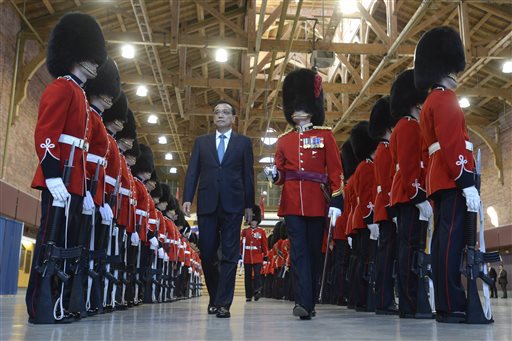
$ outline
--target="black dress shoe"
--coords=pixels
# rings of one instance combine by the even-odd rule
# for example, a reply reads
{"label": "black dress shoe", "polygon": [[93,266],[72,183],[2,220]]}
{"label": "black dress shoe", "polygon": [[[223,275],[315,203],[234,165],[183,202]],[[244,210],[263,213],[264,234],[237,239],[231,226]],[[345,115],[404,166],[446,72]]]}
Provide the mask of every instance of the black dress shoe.
{"label": "black dress shoe", "polygon": [[450,312],[452,313],[441,312],[437,311],[436,314],[435,318],[437,322],[444,323],[456,323],[454,324],[462,323],[466,322],[466,314],[463,312]]}
{"label": "black dress shoe", "polygon": [[228,309],[224,307],[219,307],[217,311],[216,316],[218,318],[230,318],[230,313]]}
{"label": "black dress shoe", "polygon": [[252,300],[252,298],[246,298],[246,302],[251,302]]}
{"label": "black dress shoe", "polygon": [[300,317],[302,320],[302,317],[310,317],[309,320],[311,317],[311,315],[309,311],[304,307],[302,305],[296,304],[293,309],[293,316]]}
{"label": "black dress shoe", "polygon": [[262,296],[261,291],[259,291],[259,290],[255,292],[254,299],[256,301],[258,301],[261,297]]}
{"label": "black dress shoe", "polygon": [[314,308],[311,312],[311,316],[314,317],[316,317],[316,311]]}
{"label": "black dress shoe", "polygon": [[398,310],[396,305],[395,304],[391,304],[390,306],[381,309],[379,308],[376,309],[376,314],[381,315],[398,315]]}
{"label": "black dress shoe", "polygon": [[218,310],[219,309],[215,306],[208,306],[208,314],[216,314]]}

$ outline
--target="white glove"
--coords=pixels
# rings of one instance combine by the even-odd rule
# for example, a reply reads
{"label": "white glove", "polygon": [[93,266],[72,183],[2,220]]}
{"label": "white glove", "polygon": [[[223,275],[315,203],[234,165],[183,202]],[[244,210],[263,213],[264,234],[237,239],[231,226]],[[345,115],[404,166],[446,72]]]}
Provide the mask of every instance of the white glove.
{"label": "white glove", "polygon": [[153,237],[149,240],[150,244],[150,249],[152,250],[156,250],[158,247],[158,241],[156,237]]}
{"label": "white glove", "polygon": [[164,262],[168,262],[169,261],[169,257],[168,257],[167,253],[164,253],[164,259],[163,257],[164,261]]}
{"label": "white glove", "polygon": [[88,191],[86,191],[86,194],[83,199],[83,213],[86,214],[92,214],[92,212],[94,209],[94,202],[91,193]]}
{"label": "white glove", "polygon": [[393,217],[392,220],[397,227],[398,223],[397,217]]}
{"label": "white glove", "polygon": [[70,195],[65,186],[62,179],[57,177],[58,178],[50,178],[45,180],[46,185],[52,196],[54,200],[61,201],[59,202],[64,202]]}
{"label": "white glove", "polygon": [[110,225],[111,222],[113,218],[113,214],[112,210],[108,204],[107,203],[103,203],[105,204],[99,208],[99,211],[102,218],[102,224],[106,225]]}
{"label": "white glove", "polygon": [[243,259],[239,259],[238,263],[238,267],[242,267],[243,265]]}
{"label": "white glove", "polygon": [[347,241],[350,248],[352,248],[352,238],[351,237],[347,237]]}
{"label": "white glove", "polygon": [[467,211],[472,212],[478,212],[480,205],[480,196],[475,186],[473,186],[462,189],[463,193],[463,195],[466,199]]}
{"label": "white glove", "polygon": [[192,269],[190,266],[188,269],[188,273],[191,274],[192,273]]}
{"label": "white glove", "polygon": [[379,224],[368,224],[368,228],[370,231],[370,239],[375,240],[377,240],[378,239],[380,234],[379,229]]}
{"label": "white glove", "polygon": [[269,181],[273,181],[274,178],[276,178],[278,173],[277,168],[274,164],[272,167],[268,166],[264,168],[264,172],[266,176],[266,177]]}
{"label": "white glove", "polygon": [[117,236],[119,233],[119,228],[116,226],[114,226],[112,230],[112,236]]}
{"label": "white glove", "polygon": [[330,219],[330,225],[334,227],[336,223],[337,218],[341,215],[341,211],[339,208],[333,207],[329,207],[329,211],[328,216]]}
{"label": "white glove", "polygon": [[134,246],[138,246],[140,241],[139,236],[137,232],[135,232],[131,234],[131,245]]}
{"label": "white glove", "polygon": [[428,221],[432,215],[432,208],[428,200],[426,200],[422,202],[415,205],[419,210],[419,220],[426,221]]}
{"label": "white glove", "polygon": [[164,259],[164,257],[165,253],[163,248],[158,248],[158,258],[160,259]]}

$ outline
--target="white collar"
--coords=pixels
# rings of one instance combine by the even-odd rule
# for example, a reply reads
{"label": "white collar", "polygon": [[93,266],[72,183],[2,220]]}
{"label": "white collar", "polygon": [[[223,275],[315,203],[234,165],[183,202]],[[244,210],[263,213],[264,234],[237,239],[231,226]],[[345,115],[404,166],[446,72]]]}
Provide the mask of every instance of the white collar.
{"label": "white collar", "polygon": [[216,139],[217,139],[221,136],[219,135],[223,135],[228,139],[230,139],[230,136],[232,132],[232,129],[231,129],[225,133],[221,134],[220,132],[216,130]]}

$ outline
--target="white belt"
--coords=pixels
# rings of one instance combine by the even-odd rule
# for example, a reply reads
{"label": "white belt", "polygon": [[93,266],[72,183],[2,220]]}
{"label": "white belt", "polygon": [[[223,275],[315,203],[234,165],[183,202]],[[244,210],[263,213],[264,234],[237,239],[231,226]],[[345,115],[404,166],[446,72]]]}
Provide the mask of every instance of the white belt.
{"label": "white belt", "polygon": [[248,250],[258,250],[258,247],[254,246],[245,246],[245,249]]}
{"label": "white belt", "polygon": [[148,216],[148,212],[140,209],[136,209],[136,214],[142,216],[146,217]]}
{"label": "white belt", "polygon": [[377,187],[377,193],[381,193],[382,192],[382,188],[379,184]]}
{"label": "white belt", "polygon": [[105,176],[105,182],[110,185],[114,187],[117,185],[117,180],[114,178],[110,176],[106,175]]}
{"label": "white belt", "polygon": [[98,162],[101,166],[105,167],[107,166],[107,162],[106,158],[90,153],[88,153],[87,156],[87,161],[93,163],[97,164]]}
{"label": "white belt", "polygon": [[166,240],[167,239],[165,234],[159,234],[159,238],[164,239],[162,240]]}
{"label": "white belt", "polygon": [[65,134],[61,134],[59,138],[59,142],[65,144],[72,145],[85,151],[89,150],[88,149],[89,144],[85,140],[69,135]]}
{"label": "white belt", "polygon": [[132,193],[131,190],[130,190],[126,188],[121,187],[119,191],[120,194],[126,196],[131,196]]}
{"label": "white belt", "polygon": [[157,219],[153,219],[151,218],[149,219],[148,220],[149,224],[153,224],[154,225],[158,224],[158,220]]}
{"label": "white belt", "polygon": [[169,238],[165,238],[165,243],[167,244],[171,243],[171,240]]}
{"label": "white belt", "polygon": [[186,251],[183,253],[187,254],[191,254],[191,252],[190,251]]}
{"label": "white belt", "polygon": [[130,198],[130,201],[129,201],[131,205],[132,205],[136,206],[137,204],[137,200],[132,198]]}
{"label": "white belt", "polygon": [[[428,147],[429,156],[433,155],[433,154],[441,149],[440,143],[439,142],[435,142]],[[469,141],[465,141],[465,145],[466,149],[472,152],[473,150],[473,144]]]}

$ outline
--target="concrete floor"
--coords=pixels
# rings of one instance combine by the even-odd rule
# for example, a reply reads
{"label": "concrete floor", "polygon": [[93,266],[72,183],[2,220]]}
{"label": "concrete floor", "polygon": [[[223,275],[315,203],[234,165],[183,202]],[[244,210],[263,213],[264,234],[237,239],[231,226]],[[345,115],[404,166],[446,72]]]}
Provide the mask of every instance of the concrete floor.
{"label": "concrete floor", "polygon": [[255,302],[246,303],[243,297],[237,296],[231,310],[232,319],[220,319],[206,314],[207,297],[165,304],[147,305],[126,311],[87,318],[77,323],[66,325],[36,326],[28,324],[24,301],[24,291],[15,296],[0,296],[0,340],[152,340],[326,340],[500,340],[512,340],[512,299],[493,299],[494,324],[485,326],[440,324],[430,320],[406,320],[393,317],[354,312],[343,307],[331,306],[317,306],[317,317],[310,321],[301,321],[291,315],[292,303],[265,299]]}

